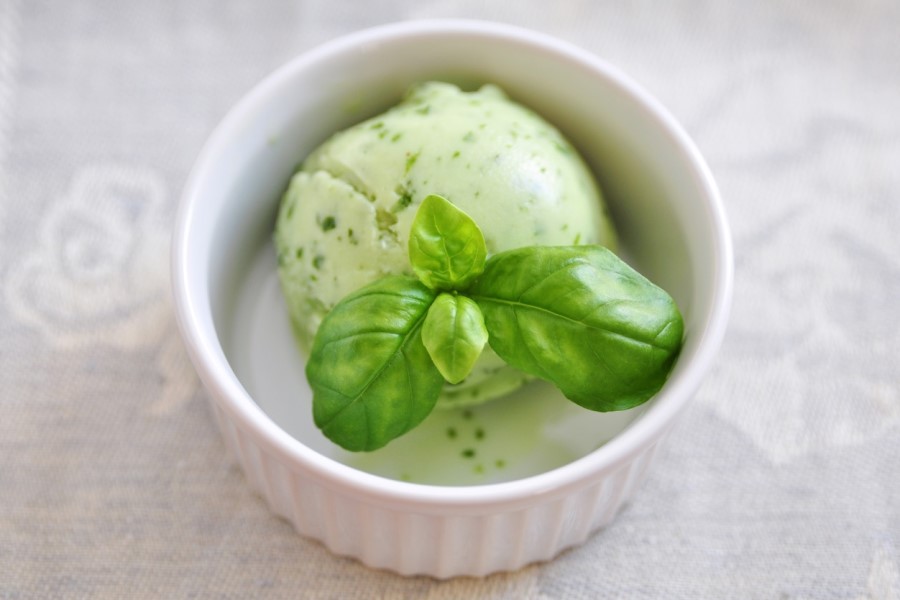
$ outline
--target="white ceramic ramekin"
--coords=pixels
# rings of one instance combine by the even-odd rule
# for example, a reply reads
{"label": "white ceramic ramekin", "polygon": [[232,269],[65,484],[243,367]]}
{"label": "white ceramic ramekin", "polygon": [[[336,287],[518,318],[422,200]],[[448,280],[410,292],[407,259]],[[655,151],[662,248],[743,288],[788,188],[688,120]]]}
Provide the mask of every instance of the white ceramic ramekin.
{"label": "white ceramic ramekin", "polygon": [[[300,56],[261,82],[226,116],[201,152],[184,192],[173,247],[174,292],[179,322],[188,351],[207,389],[218,425],[253,487],[303,535],[320,540],[335,553],[355,557],[370,566],[408,574],[480,576],[551,558],[608,523],[637,487],[667,431],[699,385],[721,342],[729,312],[733,266],[729,234],[716,186],[699,152],[670,115],[619,70],[586,52],[545,35],[497,24],[461,21],[427,21],[384,26],[343,37]],[[559,127],[588,159],[606,193],[628,259],[678,300],[686,321],[686,344],[669,381],[635,421],[603,446],[558,468],[505,483],[464,486],[422,485],[376,476],[335,461],[301,436],[288,434],[277,418],[262,410],[235,372],[227,347],[241,347],[241,329],[226,325],[233,310],[235,287],[255,250],[271,233],[277,201],[295,164],[328,135],[394,104],[410,83],[440,78],[470,85],[492,81]]]}

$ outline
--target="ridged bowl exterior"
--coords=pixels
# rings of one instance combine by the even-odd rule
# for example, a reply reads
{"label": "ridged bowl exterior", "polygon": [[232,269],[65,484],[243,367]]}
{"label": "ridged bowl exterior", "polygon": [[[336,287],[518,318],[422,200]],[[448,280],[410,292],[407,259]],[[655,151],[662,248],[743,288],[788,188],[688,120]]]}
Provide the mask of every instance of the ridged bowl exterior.
{"label": "ridged bowl exterior", "polygon": [[418,513],[379,505],[329,488],[265,450],[215,403],[211,402],[212,409],[227,446],[243,470],[252,488],[264,498],[274,513],[288,520],[299,534],[320,541],[334,554],[355,558],[371,568],[390,570],[403,575],[425,575],[443,579],[459,576],[483,576],[497,572],[517,570],[531,563],[550,560],[564,550],[582,544],[592,534],[610,523],[644,479],[662,439],[646,447],[629,462],[594,480],[585,480],[580,488],[529,506],[501,512],[469,508],[456,514],[451,511],[440,514]]}

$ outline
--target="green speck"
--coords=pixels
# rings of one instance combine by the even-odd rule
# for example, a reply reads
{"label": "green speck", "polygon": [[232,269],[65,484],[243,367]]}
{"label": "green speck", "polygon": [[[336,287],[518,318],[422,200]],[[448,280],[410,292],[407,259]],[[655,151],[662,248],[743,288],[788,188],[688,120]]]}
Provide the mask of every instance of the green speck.
{"label": "green speck", "polygon": [[561,228],[561,231],[567,231],[569,227],[569,224],[567,223],[565,224],[563,224]]}
{"label": "green speck", "polygon": [[447,437],[450,439],[456,439],[457,435],[458,435],[457,430],[453,427],[448,427],[446,431]]}
{"label": "green speck", "polygon": [[462,417],[467,420],[468,420],[472,419],[474,415],[472,411],[470,409],[466,409],[462,411]]}
{"label": "green speck", "polygon": [[484,474],[485,470],[484,465],[482,464],[477,464],[474,468],[473,470],[475,474],[480,474],[478,475]]}
{"label": "green speck", "polygon": [[458,158],[460,155],[460,151],[458,150],[453,153],[452,158]]}
{"label": "green speck", "polygon": [[313,259],[312,264],[315,269],[319,270],[324,262],[326,258],[322,255],[316,255]]}
{"label": "green speck", "polygon": [[383,121],[380,121],[373,123],[370,128],[373,129],[379,129],[383,127],[384,125]]}
{"label": "green speck", "polygon": [[279,252],[277,257],[277,261],[279,266],[282,266],[286,264],[287,260],[285,253],[281,252]]}
{"label": "green speck", "polygon": [[296,206],[296,202],[293,202],[288,206],[286,214],[287,219],[291,219],[292,216],[294,212]]}
{"label": "green speck", "polygon": [[486,124],[484,123],[480,123],[478,126],[479,129],[484,129],[486,126]]}
{"label": "green speck", "polygon": [[347,234],[349,242],[353,245],[358,245],[359,243],[359,239],[355,236],[354,231],[351,227],[347,230]]}
{"label": "green speck", "polygon": [[407,153],[407,157],[406,161],[404,174],[408,174],[410,170],[414,165],[419,157],[420,151],[415,153]]}
{"label": "green speck", "polygon": [[462,141],[471,143],[475,141],[476,139],[474,132],[470,131],[463,136]]}
{"label": "green speck", "polygon": [[396,224],[398,220],[394,214],[379,207],[376,211],[376,223],[379,230],[388,230],[392,226]]}
{"label": "green speck", "polygon": [[397,142],[403,136],[402,132],[398,132],[391,137],[390,141],[393,143]]}
{"label": "green speck", "polygon": [[403,189],[399,191],[401,195],[391,208],[391,212],[396,213],[400,212],[411,205],[413,199],[411,194],[407,190]]}
{"label": "green speck", "polygon": [[318,282],[318,278],[315,274],[311,274],[309,277],[310,280],[314,282]]}
{"label": "green speck", "polygon": [[506,467],[506,461],[502,459],[498,459],[495,461],[495,465],[498,469],[502,469]]}
{"label": "green speck", "polygon": [[571,152],[570,148],[569,148],[565,145],[559,142],[554,142],[554,145],[557,150],[561,153],[566,154],[570,154]]}
{"label": "green speck", "polygon": [[573,245],[579,245],[581,238],[581,233],[579,232],[575,237],[573,243]]}
{"label": "green speck", "polygon": [[303,247],[298,247],[295,252],[296,259],[301,259],[303,255],[304,250]]}
{"label": "green speck", "polygon": [[476,453],[475,449],[470,448],[466,448],[468,449],[463,450],[461,454],[464,458],[470,459],[475,457]]}
{"label": "green speck", "polygon": [[414,111],[417,113],[423,115],[427,115],[430,111],[430,105],[426,105],[424,106],[419,108]]}
{"label": "green speck", "polygon": [[386,136],[388,132],[388,131],[384,129],[382,129],[378,134],[377,138],[378,137],[380,139],[384,139]]}
{"label": "green speck", "polygon": [[403,481],[407,482],[411,482],[412,478],[410,474],[405,472],[400,474],[400,479]]}
{"label": "green speck", "polygon": [[475,429],[475,439],[480,440],[484,439],[485,435],[483,428],[479,427]]}
{"label": "green speck", "polygon": [[331,216],[327,216],[321,221],[320,225],[324,233],[325,232],[330,231],[336,227],[336,221],[335,217]]}

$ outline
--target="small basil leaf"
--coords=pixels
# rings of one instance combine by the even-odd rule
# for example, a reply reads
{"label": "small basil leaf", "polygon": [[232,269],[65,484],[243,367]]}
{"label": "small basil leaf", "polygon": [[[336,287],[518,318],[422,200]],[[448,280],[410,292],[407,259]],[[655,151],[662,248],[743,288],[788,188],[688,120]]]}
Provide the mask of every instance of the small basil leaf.
{"label": "small basil leaf", "polygon": [[432,410],[444,382],[422,343],[421,330],[435,293],[413,277],[394,276],[382,278],[345,297],[327,315],[316,334],[305,373],[313,391],[313,414],[315,423],[329,439],[350,451],[370,451],[379,448],[418,425]]}
{"label": "small basil leaf", "polygon": [[441,293],[430,307],[422,329],[422,340],[434,363],[445,379],[452,384],[459,383],[468,376],[488,340],[488,335],[480,309],[474,301],[464,296],[446,293]]}
{"label": "small basil leaf", "polygon": [[482,309],[493,350],[513,367],[553,382],[570,400],[589,409],[599,411],[623,410],[643,403],[661,388],[680,350],[684,328],[681,314],[670,296],[624,263],[610,251],[600,246],[528,247],[497,254],[488,261],[483,275],[468,291]]}
{"label": "small basil leaf", "polygon": [[430,195],[422,202],[413,221],[408,246],[408,253],[414,272],[430,288],[438,290],[463,290],[483,271],[487,252],[483,234],[472,218],[441,196]]}

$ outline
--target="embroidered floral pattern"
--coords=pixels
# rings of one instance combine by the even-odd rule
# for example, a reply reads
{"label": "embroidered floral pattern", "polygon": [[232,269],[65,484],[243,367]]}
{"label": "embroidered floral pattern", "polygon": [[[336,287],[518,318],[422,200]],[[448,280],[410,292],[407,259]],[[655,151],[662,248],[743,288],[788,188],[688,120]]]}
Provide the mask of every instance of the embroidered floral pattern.
{"label": "embroidered floral pattern", "polygon": [[149,169],[104,165],[84,168],[76,174],[66,195],[49,208],[38,233],[36,245],[21,261],[11,267],[5,288],[10,313],[21,322],[39,330],[51,345],[65,350],[100,344],[127,351],[159,347],[156,361],[161,377],[162,393],[147,411],[157,416],[171,412],[190,399],[197,387],[197,380],[179,338],[172,313],[168,272],[169,239],[172,219],[166,204],[165,185],[157,174]]}
{"label": "embroidered floral pattern", "polygon": [[23,260],[11,268],[6,287],[6,295],[12,314],[24,322],[37,328],[56,345],[65,347],[89,343],[102,343],[124,349],[134,348],[157,342],[169,316],[167,264],[169,219],[164,209],[165,191],[162,180],[149,170],[110,166],[87,167],[77,173],[66,196],[49,208],[38,233],[37,244]]}

